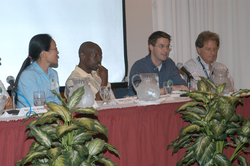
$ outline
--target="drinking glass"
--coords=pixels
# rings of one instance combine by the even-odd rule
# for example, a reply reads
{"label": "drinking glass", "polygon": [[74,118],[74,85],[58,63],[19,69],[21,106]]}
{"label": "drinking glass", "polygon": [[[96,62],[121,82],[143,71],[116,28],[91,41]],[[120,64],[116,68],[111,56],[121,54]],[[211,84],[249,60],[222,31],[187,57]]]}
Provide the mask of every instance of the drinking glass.
{"label": "drinking glass", "polygon": [[33,95],[34,101],[35,106],[43,106],[45,101],[45,92],[43,91],[34,91]]}
{"label": "drinking glass", "polygon": [[165,82],[164,81],[163,86],[164,90],[167,95],[170,96],[173,90],[173,81],[171,80],[169,80]]}
{"label": "drinking glass", "polygon": [[101,86],[100,89],[99,93],[101,98],[102,98],[103,102],[104,102],[103,105],[107,105],[107,101],[109,100],[111,93],[111,88],[107,86]]}

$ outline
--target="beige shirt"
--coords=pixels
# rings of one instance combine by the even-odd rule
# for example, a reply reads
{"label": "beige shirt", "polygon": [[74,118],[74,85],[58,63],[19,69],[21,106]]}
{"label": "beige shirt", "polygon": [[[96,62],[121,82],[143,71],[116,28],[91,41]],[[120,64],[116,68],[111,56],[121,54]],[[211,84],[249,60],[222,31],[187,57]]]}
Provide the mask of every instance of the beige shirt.
{"label": "beige shirt", "polygon": [[[96,95],[99,91],[101,84],[102,81],[100,77],[98,76],[96,71],[92,70],[90,74],[86,72],[77,66],[76,65],[74,72],[73,70],[70,76],[69,76],[67,80],[71,78],[77,79],[81,79],[87,77],[89,78],[89,86],[93,92],[96,98]],[[66,85],[64,93],[65,97],[68,98],[67,85]],[[111,95],[111,99],[114,98],[114,95],[112,91]],[[110,83],[109,82],[107,86],[111,87]],[[67,82],[66,80],[66,82],[65,85]]]}
{"label": "beige shirt", "polygon": [[[198,60],[197,58],[195,58],[188,60],[184,65],[192,75],[194,78],[195,79],[191,79],[191,87],[197,89],[197,83],[199,79],[200,81],[200,76],[207,78],[205,71],[204,71],[202,66]],[[227,67],[223,64],[218,62],[214,62],[210,65],[212,65],[213,69],[227,69]],[[199,55],[201,62],[205,68],[206,71],[209,77],[212,71],[209,70],[209,64],[205,63],[201,57]],[[231,75],[228,70],[228,78],[230,79],[232,86],[233,88],[234,86],[234,81]],[[184,75],[184,78],[187,82],[187,78],[186,75]]]}

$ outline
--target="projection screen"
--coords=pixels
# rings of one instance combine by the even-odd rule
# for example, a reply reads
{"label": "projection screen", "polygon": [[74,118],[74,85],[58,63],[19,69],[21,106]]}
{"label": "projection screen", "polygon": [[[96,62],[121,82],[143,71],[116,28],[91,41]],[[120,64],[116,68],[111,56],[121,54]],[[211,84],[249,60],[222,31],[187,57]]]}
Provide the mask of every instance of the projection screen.
{"label": "projection screen", "polygon": [[109,82],[121,82],[124,77],[126,72],[125,65],[125,52],[126,46],[124,34],[123,11],[123,0],[10,0],[0,0],[0,55],[2,64],[0,67],[0,78],[6,87],[8,87],[6,80],[7,76],[13,75],[16,78],[18,72],[24,60],[28,55],[28,47],[30,39],[36,34],[45,33],[50,34],[56,42],[59,53],[59,57],[58,67],[54,69],[58,71],[60,86],[64,86],[67,78],[79,62],[78,50],[80,45],[86,41],[91,41],[96,43],[102,48],[103,56],[102,65],[108,69],[109,78]]}

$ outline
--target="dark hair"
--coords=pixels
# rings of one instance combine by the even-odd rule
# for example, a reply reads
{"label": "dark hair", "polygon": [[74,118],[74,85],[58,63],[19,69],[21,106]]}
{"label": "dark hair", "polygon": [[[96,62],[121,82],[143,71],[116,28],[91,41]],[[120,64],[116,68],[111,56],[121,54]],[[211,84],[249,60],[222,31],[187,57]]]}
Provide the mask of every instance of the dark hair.
{"label": "dark hair", "polygon": [[168,34],[162,31],[157,31],[153,33],[149,36],[148,41],[148,45],[150,45],[150,44],[154,46],[155,46],[156,43],[158,38],[165,38],[169,40],[170,42],[171,40],[171,36]]}
{"label": "dark hair", "polygon": [[52,39],[52,37],[50,35],[46,34],[37,34],[39,35],[35,35],[30,41],[29,46],[29,54],[24,61],[20,70],[16,78],[15,85],[17,87],[19,79],[19,78],[21,74],[26,68],[27,67],[31,64],[31,60],[34,61],[35,61],[40,57],[40,53],[43,51],[48,51],[50,50],[50,46]]}
{"label": "dark hair", "polygon": [[202,32],[198,35],[198,38],[197,38],[195,43],[196,47],[202,48],[204,46],[204,42],[209,41],[207,40],[212,40],[216,41],[217,45],[218,48],[220,43],[219,35],[215,33],[208,31],[204,31]]}

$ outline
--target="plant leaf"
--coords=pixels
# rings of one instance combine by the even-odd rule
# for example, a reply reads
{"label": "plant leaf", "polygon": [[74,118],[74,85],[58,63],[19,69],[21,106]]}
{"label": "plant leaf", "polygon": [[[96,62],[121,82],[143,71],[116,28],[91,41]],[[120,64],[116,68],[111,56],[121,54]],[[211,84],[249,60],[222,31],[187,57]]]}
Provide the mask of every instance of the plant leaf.
{"label": "plant leaf", "polygon": [[215,138],[218,139],[219,136],[226,130],[227,126],[226,124],[223,124],[219,122],[218,123],[212,124],[210,127],[210,129],[213,133]]}
{"label": "plant leaf", "polygon": [[193,112],[199,115],[206,115],[207,113],[207,111],[202,108],[196,107],[187,107],[186,111],[187,110],[189,112]]}
{"label": "plant leaf", "polygon": [[215,109],[213,109],[209,111],[205,118],[205,121],[208,122],[209,122],[214,115],[215,113]]}
{"label": "plant leaf", "polygon": [[78,166],[94,166],[92,164],[86,161],[84,161]]}
{"label": "plant leaf", "polygon": [[229,120],[229,122],[240,122],[244,120],[244,117],[241,115],[235,113]]}
{"label": "plant leaf", "polygon": [[180,140],[177,144],[176,146],[175,144],[175,147],[172,153],[172,155],[175,153],[177,153],[179,149],[187,147],[191,145],[192,144],[190,144],[192,140],[190,139],[185,139],[187,140],[183,140],[181,143]]}
{"label": "plant leaf", "polygon": [[[70,113],[68,109],[61,105],[59,105],[55,103],[50,103],[52,102],[48,103],[46,102],[47,105],[51,110],[52,111],[56,112],[57,114],[61,116],[61,117],[64,121],[64,123],[69,122],[72,120],[71,114]],[[47,116],[43,116],[43,118],[45,117]]]}
{"label": "plant leaf", "polygon": [[61,138],[64,134],[72,131],[73,130],[77,129],[78,127],[74,125],[67,126],[65,125],[59,125],[57,128],[57,133],[56,133],[59,138]]}
{"label": "plant leaf", "polygon": [[226,83],[224,83],[220,85],[216,88],[216,92],[219,94],[223,93],[224,89],[225,91]]}
{"label": "plant leaf", "polygon": [[206,163],[205,164],[204,166],[214,166],[213,159],[212,159]]}
{"label": "plant leaf", "polygon": [[237,97],[233,97],[223,96],[227,98],[227,99],[231,104],[231,105],[235,106],[239,103],[243,103],[243,100],[241,98]]}
{"label": "plant leaf", "polygon": [[242,125],[242,132],[243,132],[245,136],[250,136],[250,119],[248,118],[249,119],[245,119]]}
{"label": "plant leaf", "polygon": [[69,98],[67,104],[66,104],[68,109],[71,110],[74,108],[75,108],[82,98],[83,94],[85,93],[84,86],[83,86],[79,88],[75,91],[73,93]]}
{"label": "plant leaf", "polygon": [[48,111],[48,112],[43,115],[45,116],[40,117],[36,120],[37,121],[32,124],[35,125],[42,125],[47,123],[51,123],[56,121],[59,119],[55,116],[59,116],[60,115],[56,112],[52,111]]}
{"label": "plant leaf", "polygon": [[229,135],[230,139],[234,141],[236,145],[237,143],[237,146],[240,142],[238,138],[233,135]]}
{"label": "plant leaf", "polygon": [[29,162],[36,158],[46,157],[47,156],[46,152],[29,152],[22,160],[22,164],[24,165]]}
{"label": "plant leaf", "polygon": [[95,122],[94,121],[96,120],[92,119],[83,117],[83,118],[74,119],[73,118],[72,123],[78,126],[83,127],[89,130],[93,130]]}
{"label": "plant leaf", "polygon": [[66,103],[64,98],[61,98],[63,97],[54,90],[49,90],[55,95],[56,95],[58,99],[62,102],[63,106],[66,106]]}
{"label": "plant leaf", "polygon": [[72,112],[76,113],[91,114],[98,114],[98,111],[92,107],[88,107],[90,108],[79,108],[73,109],[73,111]]}
{"label": "plant leaf", "polygon": [[221,97],[219,100],[220,104],[219,105],[219,111],[225,119],[227,121],[232,117],[235,112],[235,107],[232,106],[228,100],[226,100],[226,98]]}
{"label": "plant leaf", "polygon": [[50,148],[52,141],[48,134],[37,127],[33,125],[30,125],[29,123],[29,127],[33,136],[35,137],[38,142],[47,148]]}
{"label": "plant leaf", "polygon": [[192,107],[200,105],[203,106],[203,103],[197,102],[186,102],[186,103],[178,108],[175,112],[178,113],[180,111],[188,109],[186,108],[188,107]]}
{"label": "plant leaf", "polygon": [[50,160],[50,165],[57,166],[69,166],[69,163],[67,162],[67,158],[63,153],[62,155],[58,156],[56,160]]}
{"label": "plant leaf", "polygon": [[208,92],[209,91],[209,87],[208,84],[203,81],[201,81],[199,80],[197,84],[197,87],[199,91],[203,91]]}
{"label": "plant leaf", "polygon": [[219,165],[220,166],[230,166],[231,164],[230,160],[228,159],[226,155],[219,153],[217,153],[214,157],[213,159],[215,164]]}
{"label": "plant leaf", "polygon": [[231,135],[237,132],[238,131],[240,130],[237,128],[227,128],[227,130],[225,132],[226,134]]}
{"label": "plant leaf", "polygon": [[192,165],[196,160],[197,159],[193,158],[191,159],[187,162],[186,166]]}
{"label": "plant leaf", "polygon": [[78,152],[74,150],[71,150],[64,153],[64,154],[70,166],[79,166],[79,165],[83,160],[80,156]]}
{"label": "plant leaf", "polygon": [[193,123],[197,121],[201,121],[202,120],[200,116],[193,112],[190,112],[184,111],[180,113],[183,114],[182,118],[186,120],[184,121],[189,121]]}
{"label": "plant leaf", "polygon": [[249,143],[249,138],[245,136],[238,135],[239,140],[244,143]]}
{"label": "plant leaf", "polygon": [[97,132],[87,131],[86,132],[82,132],[74,136],[72,143],[72,145],[82,144],[83,142],[91,138],[92,135],[97,134]]}
{"label": "plant leaf", "polygon": [[120,156],[118,150],[112,145],[105,142],[106,143],[104,143],[107,148],[111,151],[118,155],[119,156]]}
{"label": "plant leaf", "polygon": [[240,155],[237,157],[239,162],[240,166],[248,166],[248,162],[247,162],[246,158],[241,155]]}
{"label": "plant leaf", "polygon": [[212,140],[210,136],[206,136],[205,135],[198,137],[194,143],[193,148],[194,146],[194,151],[196,158],[196,159],[199,164],[199,165],[203,165],[211,160],[212,157],[216,149],[215,144]]}
{"label": "plant leaf", "polygon": [[204,77],[200,76],[201,80],[205,82],[212,88],[213,88],[215,91],[217,87],[216,86],[214,83],[215,82],[213,82],[208,79]]}
{"label": "plant leaf", "polygon": [[178,166],[182,166],[184,162],[185,163],[186,163],[193,159],[195,159],[195,155],[193,149],[194,148],[187,150],[186,154],[184,156],[176,165]]}
{"label": "plant leaf", "polygon": [[197,101],[202,101],[204,103],[208,103],[209,101],[203,94],[198,91],[192,91],[194,92],[190,92],[186,95],[190,96],[190,98],[195,99]]}
{"label": "plant leaf", "polygon": [[195,124],[189,124],[189,125],[181,129],[180,134],[179,132],[179,137],[186,135],[188,133],[199,132],[201,129],[201,127]]}
{"label": "plant leaf", "polygon": [[100,153],[104,146],[104,141],[98,138],[91,140],[88,147],[89,151],[89,154],[92,155],[92,156],[97,154]]}
{"label": "plant leaf", "polygon": [[48,150],[48,155],[54,160],[56,160],[59,155],[61,154],[62,150],[62,148],[58,147],[54,148],[52,148]]}
{"label": "plant leaf", "polygon": [[116,164],[111,161],[113,160],[109,159],[103,158],[98,158],[98,161],[103,164],[105,164],[105,166],[116,166]]}
{"label": "plant leaf", "polygon": [[248,89],[241,89],[238,91],[233,93],[231,96],[236,97],[234,96],[239,95],[243,93],[247,93],[250,92],[250,90]]}
{"label": "plant leaf", "polygon": [[84,159],[84,156],[88,154],[88,150],[85,146],[80,144],[75,144],[77,145],[73,145],[73,148],[79,153],[80,157]]}
{"label": "plant leaf", "polygon": [[99,122],[98,120],[94,120],[94,129],[100,133],[104,134],[108,139],[108,130],[105,125],[104,125],[100,123]]}
{"label": "plant leaf", "polygon": [[49,135],[50,135],[51,139],[54,140],[58,140],[59,139],[56,134],[56,129],[58,125],[56,124],[45,124],[41,126],[40,125],[40,129],[45,132]]}
{"label": "plant leaf", "polygon": [[[40,146],[42,146],[37,142],[32,142],[32,143],[29,149],[30,149],[30,153],[32,151],[34,151]],[[44,147],[44,149],[45,149],[45,148]]]}

